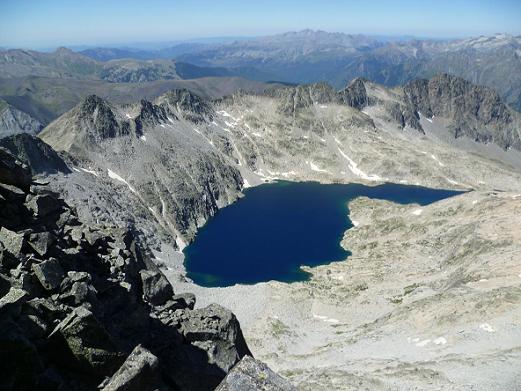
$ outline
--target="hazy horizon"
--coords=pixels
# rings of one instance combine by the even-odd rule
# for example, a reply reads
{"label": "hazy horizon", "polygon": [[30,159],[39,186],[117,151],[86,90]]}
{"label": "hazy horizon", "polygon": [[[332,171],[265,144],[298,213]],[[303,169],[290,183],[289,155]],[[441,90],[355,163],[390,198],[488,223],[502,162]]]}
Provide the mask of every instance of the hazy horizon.
{"label": "hazy horizon", "polygon": [[193,41],[222,40],[249,38],[307,29],[382,37],[410,37],[428,39],[441,39],[462,38],[500,33],[521,35],[521,2],[508,0],[475,2],[466,0],[416,2],[411,0],[403,0],[395,2],[375,1],[370,4],[362,4],[352,1],[325,0],[320,4],[309,1],[289,1],[282,3],[272,0],[258,4],[245,4],[235,0],[216,2],[203,0],[193,3],[159,0],[147,2],[131,1],[116,1],[106,2],[95,0],[80,4],[59,0],[40,2],[32,0],[7,0],[0,3],[0,47],[10,48],[47,49],[58,47],[128,46]]}

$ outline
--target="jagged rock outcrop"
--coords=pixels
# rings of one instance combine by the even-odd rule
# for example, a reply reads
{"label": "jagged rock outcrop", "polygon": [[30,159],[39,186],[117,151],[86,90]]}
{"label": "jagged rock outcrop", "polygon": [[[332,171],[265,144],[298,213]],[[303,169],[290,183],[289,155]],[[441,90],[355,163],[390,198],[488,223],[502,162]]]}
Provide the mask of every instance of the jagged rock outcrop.
{"label": "jagged rock outcrop", "polygon": [[143,135],[143,130],[144,128],[158,125],[163,122],[167,121],[168,116],[166,111],[162,107],[155,105],[150,102],[146,100],[141,100],[140,104],[140,108],[138,116],[133,120],[135,124],[136,134],[139,136]]}
{"label": "jagged rock outcrop", "polygon": [[156,99],[156,103],[167,110],[172,116],[176,112],[182,115],[182,117],[192,122],[197,123],[204,121],[205,119],[212,121],[213,119],[214,111],[209,104],[196,95],[185,89],[175,89],[163,95]]}
{"label": "jagged rock outcrop", "polygon": [[[0,148],[0,183],[16,187],[26,191],[28,190],[32,182],[32,176],[30,171],[27,166],[22,164],[19,160],[13,159],[13,155],[3,148]],[[15,191],[13,196],[20,196],[19,192]],[[1,200],[4,201],[5,197]]]}
{"label": "jagged rock outcrop", "polygon": [[249,352],[236,319],[227,309],[216,306],[193,310],[194,300],[192,295],[175,295],[171,285],[140,245],[132,231],[109,226],[87,226],[78,219],[75,212],[58,195],[42,186],[31,185],[31,172],[6,151],[0,148],[0,359],[3,364],[0,388],[4,390],[63,390],[67,389],[92,390],[100,386],[107,390],[157,389],[168,390],[210,390],[215,388],[233,365]]}
{"label": "jagged rock outcrop", "polygon": [[39,121],[22,111],[17,109],[3,100],[0,100],[0,138],[8,136],[13,134],[24,133],[36,134],[44,127]]}
{"label": "jagged rock outcrop", "polygon": [[127,358],[118,370],[107,382],[102,389],[104,391],[134,391],[151,390],[159,384],[159,359],[149,351],[140,345],[138,345]]}
{"label": "jagged rock outcrop", "polygon": [[489,88],[475,85],[461,78],[442,73],[428,80],[420,79],[410,82],[403,87],[406,107],[404,117],[405,122],[418,130],[423,131],[419,121],[419,113],[429,118],[433,116],[448,118],[451,122],[450,129],[454,137],[466,136],[478,142],[489,143],[494,143],[505,149],[512,148],[521,149],[520,124],[519,115],[508,108],[495,91]]}
{"label": "jagged rock outcrop", "polygon": [[364,84],[364,80],[360,78],[356,78],[344,89],[339,92],[340,97],[341,101],[349,106],[353,107],[359,110],[361,110],[365,107],[371,104],[370,98],[368,97],[365,85]]}
{"label": "jagged rock outcrop", "polygon": [[10,136],[0,139],[0,146],[8,150],[20,160],[24,163],[31,167],[34,174],[49,174],[58,172],[69,173],[70,171],[63,159],[59,156],[53,148],[37,137],[26,133]]}
{"label": "jagged rock outcrop", "polygon": [[316,84],[298,85],[300,86],[277,89],[267,92],[280,100],[279,109],[282,113],[293,115],[300,109],[311,106],[315,104],[325,104],[333,102],[338,102],[338,96],[336,91],[327,83],[314,83]]}
{"label": "jagged rock outcrop", "polygon": [[118,121],[112,107],[104,100],[95,95],[90,95],[81,103],[67,113],[51,123],[40,133],[39,137],[46,142],[54,147],[55,150],[61,151],[81,153],[86,149],[91,149],[104,140],[124,135],[129,134],[130,130],[128,124]]}

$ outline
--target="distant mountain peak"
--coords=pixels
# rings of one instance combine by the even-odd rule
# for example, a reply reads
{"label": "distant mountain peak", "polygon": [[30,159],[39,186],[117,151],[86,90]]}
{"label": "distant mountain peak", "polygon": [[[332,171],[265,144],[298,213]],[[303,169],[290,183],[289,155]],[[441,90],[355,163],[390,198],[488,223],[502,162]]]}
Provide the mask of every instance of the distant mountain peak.
{"label": "distant mountain peak", "polygon": [[156,102],[163,107],[167,108],[171,111],[174,110],[183,115],[185,118],[194,122],[200,122],[207,116],[210,120],[214,113],[213,109],[202,98],[186,89],[174,89],[164,94],[156,99]]}

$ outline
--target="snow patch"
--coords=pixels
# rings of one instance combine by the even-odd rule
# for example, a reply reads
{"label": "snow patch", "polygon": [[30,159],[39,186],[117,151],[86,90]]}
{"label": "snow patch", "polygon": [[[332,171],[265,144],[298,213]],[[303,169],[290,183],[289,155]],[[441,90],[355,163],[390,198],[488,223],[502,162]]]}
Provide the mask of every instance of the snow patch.
{"label": "snow patch", "polygon": [[313,317],[316,319],[322,320],[322,321],[330,323],[338,323],[339,321],[338,319],[332,318],[328,318],[330,317],[314,314],[313,313]]}
{"label": "snow patch", "polygon": [[98,177],[98,176],[97,172],[94,171],[89,169],[81,168],[79,169],[85,172],[93,175],[97,177]]}
{"label": "snow patch", "polygon": [[310,165],[311,170],[318,172],[328,172],[327,170],[319,168],[319,167],[312,162],[309,162],[309,167]]}
{"label": "snow patch", "polygon": [[433,342],[434,344],[439,345],[445,345],[447,342],[446,338],[442,337],[439,337],[433,340]]}
{"label": "snow patch", "polygon": [[233,119],[236,119],[229,114],[229,113],[224,110],[220,110],[222,111],[217,111],[217,114],[219,114],[223,116],[224,117],[229,117]]}
{"label": "snow patch", "polygon": [[135,189],[124,179],[116,173],[109,169],[107,169],[108,173],[108,176],[113,179],[117,180],[127,185],[130,190],[134,193],[136,193]]}
{"label": "snow patch", "polygon": [[443,167],[445,166],[442,162],[437,159],[435,155],[431,154],[431,158],[437,162],[439,166]]}
{"label": "snow patch", "polygon": [[480,325],[479,328],[485,331],[490,333],[494,333],[495,331],[495,330],[491,325],[487,323],[484,323]]}
{"label": "snow patch", "polygon": [[417,347],[423,347],[429,344],[432,341],[429,339],[425,339],[427,340],[423,340],[417,343],[416,344]]}
{"label": "snow patch", "polygon": [[351,172],[355,175],[363,179],[371,181],[380,181],[383,179],[377,175],[368,175],[357,167],[357,164],[339,148],[338,149],[338,150],[343,157],[349,162],[348,166]]}
{"label": "snow patch", "polygon": [[248,179],[243,179],[243,188],[247,188],[251,187],[251,186],[247,180]]}
{"label": "snow patch", "polygon": [[351,220],[351,222],[353,226],[353,227],[357,227],[359,226],[359,222],[355,220]]}
{"label": "snow patch", "polygon": [[147,140],[145,135],[141,135],[140,138],[142,141],[146,142]]}
{"label": "snow patch", "polygon": [[450,183],[456,185],[460,184],[459,183],[449,178],[445,177],[446,180]]}
{"label": "snow patch", "polygon": [[410,213],[417,216],[420,216],[422,214],[423,210],[421,209],[417,209],[412,212]]}

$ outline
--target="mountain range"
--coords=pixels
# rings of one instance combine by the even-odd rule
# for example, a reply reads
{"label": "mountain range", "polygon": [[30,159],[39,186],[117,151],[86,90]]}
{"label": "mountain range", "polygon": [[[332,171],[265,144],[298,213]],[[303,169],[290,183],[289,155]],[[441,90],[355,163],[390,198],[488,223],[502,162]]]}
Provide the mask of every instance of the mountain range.
{"label": "mountain range", "polygon": [[[0,286],[0,327],[14,364],[0,382],[7,389],[65,389],[256,390],[293,390],[293,386],[249,355],[254,355],[302,389],[463,389],[470,383],[477,389],[515,389],[520,362],[518,316],[521,299],[519,283],[521,160],[520,68],[520,38],[506,35],[459,40],[383,40],[364,36],[306,30],[273,36],[152,51],[128,49],[87,49],[80,54],[64,48],[48,53],[12,49],[0,53]],[[181,252],[210,218],[248,193],[247,188],[278,180],[376,184],[388,183],[463,191],[460,195],[429,205],[403,205],[361,197],[351,201],[346,208],[353,226],[340,238],[342,247],[353,252],[349,259],[313,268],[302,266],[311,279],[295,283],[270,282],[211,289],[196,286],[186,275]],[[302,241],[312,244],[314,226]]]}
{"label": "mountain range", "polygon": [[395,86],[420,77],[428,78],[438,73],[450,73],[475,83],[495,88],[507,102],[517,109],[521,109],[521,84],[520,75],[521,37],[502,34],[463,39],[395,39],[308,30],[276,35],[239,40],[225,43],[190,44],[152,51],[93,48],[82,51],[86,56],[99,60],[129,58],[142,59],[175,58],[179,61],[203,67],[217,67],[235,75],[262,81],[274,81],[297,83],[309,83],[325,81],[339,88],[358,76],[389,86]]}

